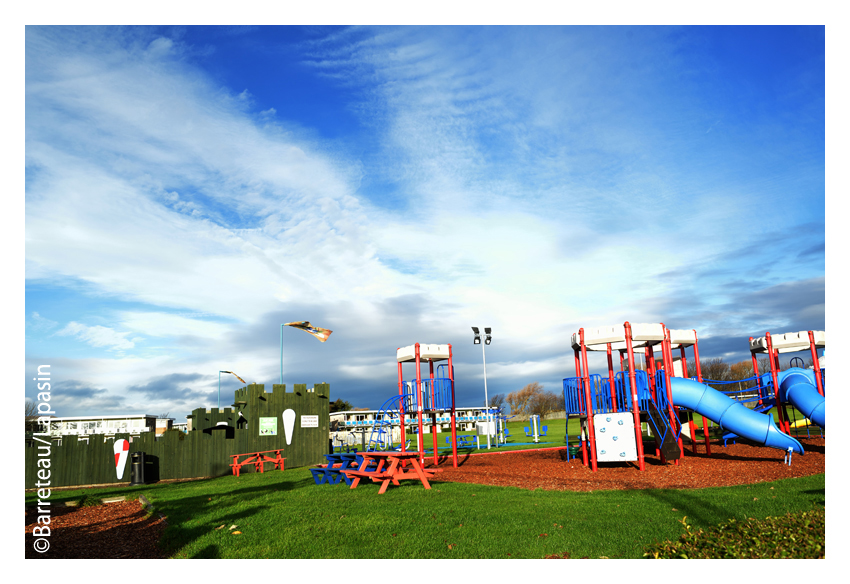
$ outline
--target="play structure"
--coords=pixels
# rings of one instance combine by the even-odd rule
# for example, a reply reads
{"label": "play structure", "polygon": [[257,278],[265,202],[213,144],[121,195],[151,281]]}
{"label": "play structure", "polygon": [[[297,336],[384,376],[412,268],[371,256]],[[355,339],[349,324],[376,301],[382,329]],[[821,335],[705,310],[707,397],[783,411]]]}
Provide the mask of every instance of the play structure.
{"label": "play structure", "polygon": [[[825,430],[825,370],[821,368],[818,349],[825,349],[825,332],[812,330],[774,335],[769,332],[763,337],[749,339],[754,371],[760,396],[765,401],[773,400],[779,412],[779,425],[786,433],[790,433],[792,423],[789,417],[787,405],[790,404],[804,415],[807,420]],[[811,370],[793,366],[784,371],[780,371],[779,354],[796,352],[805,351],[810,353],[813,365]],[[760,375],[756,355],[762,353],[767,353],[770,371]],[[793,426],[799,426],[798,421],[794,421]]]}
{"label": "play structure", "polygon": [[[406,415],[415,416],[414,433],[416,437],[420,464],[424,464],[425,451],[424,430],[426,419],[430,423],[433,442],[434,464],[438,464],[438,439],[437,435],[438,415],[448,413],[450,417],[452,458],[454,467],[458,467],[454,378],[451,344],[416,344],[397,349],[398,381],[398,393],[383,404],[372,428],[367,447],[368,451],[385,450],[394,443],[393,428],[397,423],[400,431],[400,452],[407,452],[406,429]],[[414,363],[414,377],[409,380],[404,380],[403,363]],[[428,378],[422,375],[423,363],[428,363]],[[447,363],[438,365],[442,360]]]}
{"label": "play structure", "polygon": [[[563,380],[567,419],[576,415],[581,421],[580,448],[583,462],[596,472],[598,462],[636,461],[640,470],[645,470],[643,424],[654,443],[656,452],[664,462],[679,464],[683,451],[682,430],[684,421],[687,425],[693,446],[696,449],[694,412],[703,416],[703,431],[706,454],[710,455],[707,419],[738,436],[791,453],[803,453],[802,444],[776,427],[771,416],[757,412],[703,383],[699,362],[698,340],[695,330],[669,330],[662,323],[625,324],[580,330],[572,336],[577,376]],[[589,373],[587,351],[606,351],[608,364],[608,377]],[[805,375],[776,374],[770,382],[774,388],[787,378],[786,387],[800,386]],[[693,348],[696,373],[695,379],[689,378],[685,350],[688,346]],[[644,354],[644,369],[639,369],[636,356],[641,348]],[[614,371],[613,354],[619,352],[620,371]],[[805,393],[797,387],[788,396]],[[674,362],[673,352],[679,350],[680,358]]]}
{"label": "play structure", "polygon": [[[768,331],[765,336],[755,339],[750,336],[749,343],[752,360],[753,376],[732,381],[704,380],[740,403],[749,403],[753,411],[766,414],[776,407],[779,428],[787,434],[799,434],[799,428],[804,428],[807,436],[811,435],[810,426],[825,429],[825,400],[824,395],[825,373],[820,365],[821,359],[817,350],[825,348],[825,333],[821,331],[802,331],[772,336]],[[790,360],[790,367],[782,372],[779,362],[779,353],[790,353],[804,351],[811,354],[813,366],[806,370],[804,360],[797,356]],[[768,372],[760,373],[757,354],[767,353]],[[723,445],[740,437],[731,429],[725,429],[722,435]],[[723,386],[738,386],[738,390],[722,391]],[[805,418],[796,420],[796,412],[801,412]],[[789,405],[793,406],[789,413]]]}

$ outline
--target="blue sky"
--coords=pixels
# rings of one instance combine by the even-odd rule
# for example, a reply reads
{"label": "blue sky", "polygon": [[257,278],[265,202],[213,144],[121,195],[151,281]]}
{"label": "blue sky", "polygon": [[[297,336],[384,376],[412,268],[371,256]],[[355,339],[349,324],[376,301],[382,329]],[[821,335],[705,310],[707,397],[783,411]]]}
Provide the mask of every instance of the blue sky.
{"label": "blue sky", "polygon": [[[488,393],[507,393],[535,380],[559,393],[562,379],[575,373],[569,336],[580,328],[630,322],[664,322],[669,328],[698,330],[701,355],[733,362],[748,357],[747,337],[825,327],[825,28],[816,26],[726,27],[26,27],[26,82],[26,396],[35,397],[34,371],[39,364],[51,364],[56,415],[166,413],[181,419],[195,407],[215,406],[221,368],[268,387],[279,380],[280,323],[304,319],[335,331],[325,344],[296,329],[284,330],[284,383],[330,382],[332,397],[374,409],[396,392],[395,349],[417,342],[453,344],[459,406],[483,403],[483,366],[469,327],[493,327],[494,340],[486,352]],[[240,384],[222,376],[223,405]]]}

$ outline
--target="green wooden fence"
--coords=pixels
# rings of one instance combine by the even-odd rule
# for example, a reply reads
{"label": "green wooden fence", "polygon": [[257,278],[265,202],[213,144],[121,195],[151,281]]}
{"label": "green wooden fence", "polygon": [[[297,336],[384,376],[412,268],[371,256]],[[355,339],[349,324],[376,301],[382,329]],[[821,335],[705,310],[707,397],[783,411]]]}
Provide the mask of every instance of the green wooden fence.
{"label": "green wooden fence", "polygon": [[[262,384],[252,384],[236,391],[233,406],[226,408],[197,408],[191,414],[192,430],[187,434],[171,430],[157,437],[152,431],[131,438],[129,434],[90,435],[87,442],[75,436],[63,436],[61,442],[53,439],[49,447],[41,441],[49,438],[36,435],[26,442],[25,468],[27,488],[35,488],[37,480],[37,460],[46,458],[49,449],[51,487],[74,486],[128,482],[131,477],[131,455],[135,452],[145,452],[145,481],[219,476],[230,474],[231,455],[281,449],[286,468],[306,466],[325,461],[324,454],[329,453],[329,384],[321,383],[308,392],[305,384],[294,384],[294,392],[286,392],[286,385],[274,384],[272,392],[266,392]],[[113,450],[114,439],[131,439],[128,459],[123,475],[119,478],[116,473]],[[282,415],[285,410],[294,410],[295,421],[287,444]],[[260,435],[260,419],[276,420],[276,434]],[[210,430],[220,422],[224,422],[234,430]],[[244,466],[240,472],[254,472],[253,466]],[[266,463],[266,470],[274,468]]]}

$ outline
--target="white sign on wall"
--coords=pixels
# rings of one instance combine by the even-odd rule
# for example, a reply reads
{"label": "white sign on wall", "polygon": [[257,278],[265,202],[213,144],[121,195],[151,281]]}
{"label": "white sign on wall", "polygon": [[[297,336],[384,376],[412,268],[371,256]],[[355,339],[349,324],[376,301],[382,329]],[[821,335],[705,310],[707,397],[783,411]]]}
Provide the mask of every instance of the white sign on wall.
{"label": "white sign on wall", "polygon": [[319,424],[319,415],[301,415],[301,427],[304,428],[313,427],[318,428]]}

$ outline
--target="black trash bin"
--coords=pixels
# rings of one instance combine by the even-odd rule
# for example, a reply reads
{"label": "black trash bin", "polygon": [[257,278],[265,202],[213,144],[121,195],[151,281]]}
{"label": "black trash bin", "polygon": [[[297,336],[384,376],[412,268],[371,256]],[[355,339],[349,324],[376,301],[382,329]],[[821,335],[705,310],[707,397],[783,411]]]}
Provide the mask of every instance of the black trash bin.
{"label": "black trash bin", "polygon": [[140,485],[145,484],[145,452],[133,452],[131,455],[131,485]]}

